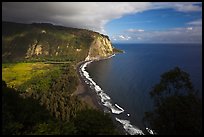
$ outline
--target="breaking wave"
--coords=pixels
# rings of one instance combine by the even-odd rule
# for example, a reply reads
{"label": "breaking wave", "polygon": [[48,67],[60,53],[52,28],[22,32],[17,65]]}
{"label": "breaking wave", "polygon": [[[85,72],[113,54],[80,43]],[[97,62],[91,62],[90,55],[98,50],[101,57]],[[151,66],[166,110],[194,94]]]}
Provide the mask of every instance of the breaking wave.
{"label": "breaking wave", "polygon": [[[111,110],[112,113],[116,114],[120,114],[124,112],[124,109],[117,104],[112,104],[111,101],[111,97],[107,95],[97,83],[91,78],[89,74],[85,69],[87,66],[89,64],[94,61],[87,61],[87,62],[81,65],[80,68],[80,75],[85,78],[84,80],[86,84],[90,86],[90,88],[94,90],[100,99],[101,102],[103,106],[104,106]],[[120,122],[123,126],[126,131],[127,132],[131,135],[136,135],[141,134],[139,135],[143,135],[145,134],[141,130],[134,126],[130,124],[130,121],[126,120],[121,120],[123,119],[116,118],[116,121]],[[108,58],[115,56],[115,54],[109,57]],[[127,115],[129,116],[130,114],[128,113]],[[151,129],[147,130],[150,131],[150,130]]]}
{"label": "breaking wave", "polygon": [[122,120],[116,117],[116,121],[121,122],[119,123],[123,124],[124,129],[131,135],[144,135],[144,133],[142,132],[143,131],[134,126],[130,124],[130,121],[126,120]]}
{"label": "breaking wave", "polygon": [[94,90],[100,98],[102,105],[108,107],[111,111],[111,112],[115,114],[119,114],[125,111],[124,110],[124,109],[118,105],[116,104],[113,105],[111,102],[111,98],[102,90],[100,86],[97,85],[95,81],[92,81],[94,80],[90,77],[89,73],[84,69],[88,66],[87,65],[91,63],[93,61],[89,61],[85,63],[79,68],[81,69],[80,74],[85,77],[85,83],[89,85],[91,89],[95,89]]}

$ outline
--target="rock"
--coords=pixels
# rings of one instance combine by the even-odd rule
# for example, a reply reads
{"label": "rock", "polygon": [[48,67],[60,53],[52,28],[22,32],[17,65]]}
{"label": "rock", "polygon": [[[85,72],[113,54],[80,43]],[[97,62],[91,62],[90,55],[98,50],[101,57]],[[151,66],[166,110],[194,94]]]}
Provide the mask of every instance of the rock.
{"label": "rock", "polygon": [[91,45],[89,49],[88,55],[85,60],[85,61],[92,60],[99,60],[99,59],[108,57],[112,55],[113,53],[113,48],[111,42],[107,39],[109,38],[100,35],[99,36],[95,36],[95,38]]}

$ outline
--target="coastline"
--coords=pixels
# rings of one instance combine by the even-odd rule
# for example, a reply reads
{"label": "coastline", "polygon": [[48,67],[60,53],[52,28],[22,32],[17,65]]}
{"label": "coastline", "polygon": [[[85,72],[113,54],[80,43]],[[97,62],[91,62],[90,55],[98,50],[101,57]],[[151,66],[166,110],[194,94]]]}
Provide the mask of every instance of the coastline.
{"label": "coastline", "polygon": [[[84,102],[90,107],[94,109],[96,109],[104,112],[104,108],[105,108],[101,103],[101,101],[99,97],[96,92],[92,92],[94,91],[89,87],[89,85],[85,83],[83,76],[80,74],[81,68],[79,68],[87,62],[92,61],[92,62],[97,61],[105,60],[110,58],[116,55],[117,54],[114,54],[110,56],[109,57],[97,59],[93,60],[85,61],[78,62],[76,65],[76,69],[78,77],[79,83],[77,87],[77,88],[73,94],[74,95],[78,96],[80,100]],[[122,124],[116,120],[113,114],[114,113],[109,113],[112,115],[110,115],[113,122],[117,131],[120,135],[127,135],[127,133],[124,128]]]}
{"label": "coastline", "polygon": [[104,107],[101,103],[100,105],[100,99],[96,93],[92,91],[92,90],[85,82],[83,78],[80,73],[80,67],[87,62],[90,61],[94,62],[95,61],[99,61],[108,59],[116,55],[118,53],[115,53],[110,56],[103,58],[91,60],[78,62],[76,65],[76,69],[78,77],[79,83],[77,87],[77,88],[73,94],[74,95],[78,96],[80,100],[84,101],[89,107],[103,111],[104,111]]}
{"label": "coastline", "polygon": [[83,78],[80,73],[80,66],[81,66],[87,62],[88,61],[82,61],[76,64],[76,69],[78,77],[79,83],[77,87],[77,88],[73,94],[74,95],[78,96],[80,100],[84,102],[90,107],[94,109],[102,110],[103,112],[103,107],[99,104],[99,100],[96,93],[92,91],[90,87],[86,84]]}

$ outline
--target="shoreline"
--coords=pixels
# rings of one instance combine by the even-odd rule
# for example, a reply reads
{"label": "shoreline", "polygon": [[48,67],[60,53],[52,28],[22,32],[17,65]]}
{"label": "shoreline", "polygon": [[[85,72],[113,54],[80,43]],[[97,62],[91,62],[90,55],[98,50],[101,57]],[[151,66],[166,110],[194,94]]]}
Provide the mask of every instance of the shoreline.
{"label": "shoreline", "polygon": [[95,109],[97,109],[103,111],[104,111],[104,107],[101,103],[100,105],[100,99],[96,93],[97,92],[93,92],[91,88],[86,84],[83,78],[80,73],[80,67],[84,64],[89,61],[96,62],[94,61],[99,61],[108,59],[116,55],[118,53],[114,53],[113,55],[103,58],[92,60],[78,62],[76,65],[76,69],[78,77],[79,83],[76,90],[74,91],[73,95],[76,95],[77,96],[89,106]]}
{"label": "shoreline", "polygon": [[83,64],[87,62],[88,61],[82,61],[76,64],[76,69],[78,77],[79,83],[77,87],[77,88],[73,94],[74,95],[78,96],[80,100],[84,102],[90,107],[94,109],[102,110],[103,112],[103,108],[101,104],[99,104],[99,100],[97,94],[94,92],[92,90],[85,82],[83,78],[80,73],[80,68]]}
{"label": "shoreline", "polygon": [[[114,54],[108,57],[95,60],[83,61],[77,63],[76,65],[76,69],[78,77],[79,83],[77,87],[77,88],[73,94],[74,95],[78,96],[81,101],[85,102],[88,106],[89,107],[99,110],[105,113],[104,110],[105,107],[99,102],[101,101],[100,99],[96,92],[92,92],[94,91],[89,87],[89,85],[85,83],[83,76],[81,76],[80,71],[80,67],[87,62],[92,61],[92,62],[104,60],[108,59],[116,55],[117,54]],[[123,126],[123,125],[116,120],[113,113],[110,113],[110,116],[117,131],[120,135],[127,135],[127,134]]]}
{"label": "shoreline", "polygon": [[[90,77],[88,72],[86,71],[85,67],[90,63],[97,61],[105,60],[110,58],[116,55],[117,54],[114,54],[105,58],[100,58],[92,60],[82,61],[77,63],[76,66],[77,73],[79,77],[78,76],[79,81],[79,85],[77,86],[77,90],[74,92],[80,99],[81,100],[85,102],[88,106],[89,107],[100,110],[101,111],[105,113],[109,113],[114,125],[116,130],[119,135],[141,135],[154,134],[151,129],[147,128],[143,129],[144,128],[139,128],[131,123],[130,119],[127,118],[129,113],[128,113],[126,117],[117,117],[116,115],[124,112],[124,109],[117,104],[110,101],[111,98],[102,90],[100,86],[98,86],[96,82]],[[91,82],[91,86],[90,87],[88,83],[87,85],[87,80]],[[107,110],[106,107],[110,109],[111,109],[111,111]],[[92,86],[94,86],[95,91],[94,91]]]}

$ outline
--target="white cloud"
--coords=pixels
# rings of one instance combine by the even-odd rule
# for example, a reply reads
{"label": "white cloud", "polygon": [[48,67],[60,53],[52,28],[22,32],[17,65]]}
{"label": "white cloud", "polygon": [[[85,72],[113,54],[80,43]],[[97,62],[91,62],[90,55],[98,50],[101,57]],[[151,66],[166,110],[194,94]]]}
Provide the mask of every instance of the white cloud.
{"label": "white cloud", "polygon": [[[118,40],[128,40],[132,38],[130,36],[118,35],[120,36],[115,36],[118,37]],[[115,37],[114,39],[116,39]]]}
{"label": "white cloud", "polygon": [[199,4],[199,2],[154,2],[156,3],[152,3],[154,9],[161,9],[168,8],[172,8],[178,11],[183,12],[193,12],[202,11],[202,7],[194,4]]}
{"label": "white cloud", "polygon": [[140,29],[137,30],[140,32],[144,32],[144,30]]}
{"label": "white cloud", "polygon": [[[162,3],[162,2],[158,3],[142,2],[33,2],[22,2],[18,3],[14,2],[8,3],[2,3],[2,19],[8,21],[24,22],[28,23],[35,22],[48,22],[60,25],[71,27],[85,28],[101,32],[102,33],[107,33],[104,29],[105,24],[111,20],[119,18],[125,15],[146,11],[151,9],[172,8],[178,11],[183,12],[187,12],[202,11],[202,7],[194,5],[195,3],[191,2],[183,3],[178,3],[172,2],[168,3],[166,2]],[[143,30],[138,30],[141,32]]]}
{"label": "white cloud", "polygon": [[126,31],[128,30],[123,31],[123,33],[119,34],[123,36],[124,34],[127,36],[131,37],[131,39],[129,39],[129,41],[134,42],[144,42],[149,43],[147,42],[162,43],[202,43],[202,26],[189,26],[191,27],[187,27],[173,28],[168,30],[158,31],[147,31],[147,30],[141,33],[142,32],[137,31],[131,32]]}
{"label": "white cloud", "polygon": [[190,25],[201,25],[202,27],[202,19],[200,19],[187,23]]}
{"label": "white cloud", "polygon": [[142,29],[128,29],[127,32],[144,32],[144,30]]}
{"label": "white cloud", "polygon": [[193,5],[194,4],[188,3],[179,3],[175,4],[175,7],[174,8],[179,11],[185,12],[189,12],[200,11],[202,10],[202,7]]}
{"label": "white cloud", "polygon": [[143,39],[141,37],[137,37],[138,41],[139,40]]}
{"label": "white cloud", "polygon": [[120,35],[119,38],[124,39],[126,38],[122,35]]}
{"label": "white cloud", "polygon": [[185,29],[189,30],[193,30],[193,28],[192,27],[188,27]]}
{"label": "white cloud", "polygon": [[125,15],[143,11],[150,8],[151,3],[147,2],[138,2],[134,3],[122,2],[117,3],[115,2],[107,2],[109,3],[101,2],[47,2],[43,2],[37,3],[27,2],[29,3],[23,2],[25,3],[3,3],[2,14],[4,20],[14,20],[20,22],[49,22],[62,25],[75,27],[86,28],[101,32],[104,31],[104,25],[109,21],[113,19],[119,18]]}

